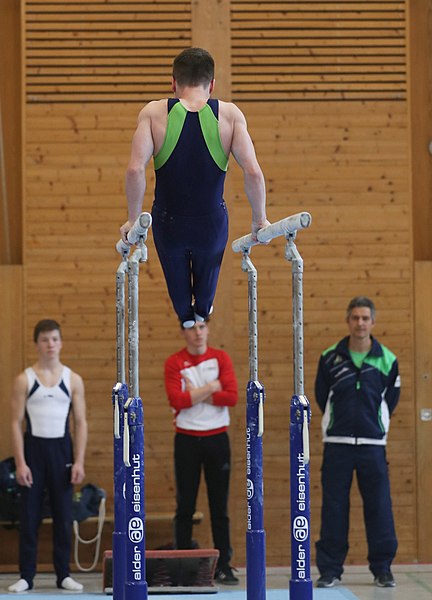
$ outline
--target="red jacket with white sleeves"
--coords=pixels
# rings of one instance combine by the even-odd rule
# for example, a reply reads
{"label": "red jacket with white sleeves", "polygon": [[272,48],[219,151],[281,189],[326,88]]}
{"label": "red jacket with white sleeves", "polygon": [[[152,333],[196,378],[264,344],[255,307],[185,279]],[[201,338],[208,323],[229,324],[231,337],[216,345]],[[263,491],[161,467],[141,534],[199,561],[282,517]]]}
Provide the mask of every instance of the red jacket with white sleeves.
{"label": "red jacket with white sleeves", "polygon": [[[238,400],[238,392],[237,383],[231,359],[225,351],[208,347],[205,353],[200,355],[192,355],[185,348],[169,357],[165,363],[165,385],[169,402],[175,414],[176,431],[191,435],[202,436],[213,435],[227,430],[230,421],[228,407],[235,406]],[[212,394],[212,403],[202,402],[192,405],[190,392],[186,390],[185,377],[190,380],[195,387],[201,387],[219,378],[223,390]]]}

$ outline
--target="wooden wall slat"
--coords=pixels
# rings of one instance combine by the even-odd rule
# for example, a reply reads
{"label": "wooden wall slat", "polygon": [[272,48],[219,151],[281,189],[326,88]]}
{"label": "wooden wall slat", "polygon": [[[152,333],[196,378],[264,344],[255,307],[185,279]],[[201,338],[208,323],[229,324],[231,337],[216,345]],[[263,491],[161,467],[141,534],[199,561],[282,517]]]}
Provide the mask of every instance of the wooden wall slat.
{"label": "wooden wall slat", "polygon": [[[272,100],[342,99],[348,101],[356,99],[402,99],[406,97],[406,69],[404,57],[405,39],[405,3],[359,2],[309,2],[301,4],[297,2],[263,3],[232,1],[232,12],[233,98],[239,101],[253,98],[265,102]],[[399,66],[397,70],[391,68],[388,62],[380,61],[380,74],[377,78],[369,63],[361,59],[366,55],[372,56],[378,61],[383,52]],[[288,73],[286,86],[281,85],[283,71]],[[281,56],[293,58],[285,63],[285,70],[281,64]],[[318,69],[314,74],[308,68],[308,64]],[[295,62],[295,57],[302,55],[302,62]],[[319,55],[325,56],[325,61],[316,61]],[[356,81],[352,70],[361,74]],[[339,61],[342,53],[345,60]],[[393,83],[385,84],[386,80]]]}
{"label": "wooden wall slat", "polygon": [[[191,45],[191,3],[182,0],[163,3],[149,1],[137,3],[62,2],[58,0],[45,2],[33,2],[27,0],[25,4],[26,60],[26,96],[28,102],[72,102],[125,101],[132,102],[149,100],[162,95],[170,78],[172,56]],[[41,68],[47,60],[54,59],[56,68]],[[142,71],[148,60],[157,68],[147,70],[144,77]],[[99,59],[104,60],[106,77],[98,69]],[[128,62],[132,55],[135,59],[132,65]],[[137,61],[137,57],[143,58],[145,62]]]}
{"label": "wooden wall slat", "polygon": [[[342,99],[348,101],[366,98],[377,100],[406,98],[405,35],[405,2],[377,3],[345,2],[297,4],[290,1],[278,3],[233,2],[231,6],[232,54],[232,93],[235,100],[259,100],[265,102],[275,100]],[[163,71],[154,74],[154,79],[143,78],[139,63],[128,64],[126,58],[133,48],[142,48],[153,41],[153,54],[158,61],[158,50],[167,46],[160,41],[172,40],[174,53],[191,44],[190,4],[182,2],[168,4],[144,3],[138,8],[132,3],[108,3],[103,11],[100,3],[92,3],[80,14],[80,2],[65,5],[58,12],[56,3],[27,2],[27,85],[29,102],[106,101],[111,92],[113,101],[149,100],[162,94],[163,89],[158,82],[170,76],[169,64],[163,63]],[[281,64],[281,56],[299,56],[303,48],[303,62]],[[41,68],[45,60],[56,54],[56,68]],[[378,72],[364,58],[365,54],[380,65]],[[107,51],[116,56],[114,64],[107,63]],[[98,62],[103,54],[105,69],[101,71]],[[386,55],[387,61],[378,61],[382,54]],[[321,55],[326,62],[316,60]],[[122,62],[121,50],[126,53]]]}

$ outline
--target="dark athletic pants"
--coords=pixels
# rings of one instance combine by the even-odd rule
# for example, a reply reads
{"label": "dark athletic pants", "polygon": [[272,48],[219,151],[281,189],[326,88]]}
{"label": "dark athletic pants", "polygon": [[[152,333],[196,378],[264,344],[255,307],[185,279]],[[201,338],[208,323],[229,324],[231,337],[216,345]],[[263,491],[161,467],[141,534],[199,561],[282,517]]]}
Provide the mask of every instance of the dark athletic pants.
{"label": "dark athletic pants", "polygon": [[[219,208],[210,214],[189,216],[171,215],[166,211],[153,205],[152,212],[153,223],[152,227],[155,244],[165,277],[169,295],[175,310],[181,322],[194,319],[194,312],[203,317],[207,317],[213,303],[221,264],[228,237],[228,217],[225,203],[221,202]],[[195,308],[192,310],[192,295],[195,300]]]}
{"label": "dark athletic pants", "polygon": [[387,462],[384,446],[368,445],[354,445],[331,443],[325,443],[321,477],[323,494],[322,515],[320,538],[316,545],[316,563],[321,575],[341,577],[343,566],[348,550],[349,508],[350,510],[349,495],[355,469],[359,488],[362,497],[367,539],[369,568],[374,575],[389,571],[397,549],[397,542],[393,518]]}
{"label": "dark athletic pants", "polygon": [[228,508],[228,503],[230,468],[230,447],[228,434],[224,432],[216,435],[199,437],[176,433],[174,447],[174,454],[177,500],[177,507],[174,525],[176,549],[190,549],[192,540],[192,518],[196,508],[196,503],[202,468],[203,467],[206,482],[214,547],[220,551],[219,564],[228,564],[231,558],[232,552],[230,542]]}
{"label": "dark athletic pants", "polygon": [[70,481],[72,460],[72,446],[70,438],[39,438],[25,435],[25,453],[26,461],[32,472],[34,485],[30,488],[21,486],[20,540],[19,559],[21,577],[26,580],[31,588],[33,584],[33,579],[36,573],[38,533],[41,517],[44,489],[47,489],[53,520],[53,563],[57,578],[57,586],[70,573],[69,564],[71,544],[72,485]]}

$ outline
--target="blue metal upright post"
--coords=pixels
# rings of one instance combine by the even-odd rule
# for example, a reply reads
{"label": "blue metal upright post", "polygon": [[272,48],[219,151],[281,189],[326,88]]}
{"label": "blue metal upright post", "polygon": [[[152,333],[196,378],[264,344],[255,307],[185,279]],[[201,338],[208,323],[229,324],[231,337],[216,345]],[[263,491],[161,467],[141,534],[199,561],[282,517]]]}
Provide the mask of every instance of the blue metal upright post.
{"label": "blue metal upright post", "polygon": [[263,493],[263,456],[262,437],[260,433],[259,417],[260,405],[264,400],[264,389],[257,381],[249,381],[247,388],[246,439],[247,511],[246,553],[247,563],[247,600],[266,600],[266,552],[263,507],[264,500]]}
{"label": "blue metal upright post", "polygon": [[265,600],[265,534],[263,522],[263,482],[262,447],[264,388],[258,380],[256,270],[250,259],[250,248],[259,242],[267,243],[276,237],[283,235],[287,238],[286,259],[292,261],[293,289],[294,393],[291,408],[290,440],[291,464],[291,512],[292,534],[292,573],[290,583],[290,600],[310,600],[312,596],[312,582],[310,576],[310,530],[308,425],[310,418],[309,403],[303,393],[303,356],[302,283],[303,262],[294,244],[295,232],[310,226],[312,216],[306,211],[280,220],[259,230],[255,240],[250,233],[232,242],[234,252],[243,252],[242,270],[248,272],[249,328],[249,349],[250,375],[247,390],[247,422],[246,426],[247,458],[247,536],[246,542],[247,560],[247,600]]}
{"label": "blue metal upright post", "polygon": [[125,486],[125,467],[123,459],[124,405],[128,397],[128,387],[126,383],[125,352],[125,280],[128,267],[127,258],[129,251],[125,249],[122,253],[122,259],[116,274],[116,348],[117,370],[117,382],[112,391],[113,417],[113,450],[114,507],[114,528],[112,538],[112,572],[113,600],[124,600],[125,577],[126,557],[125,504],[124,498]]}
{"label": "blue metal upright post", "polygon": [[264,517],[263,472],[263,448],[262,439],[264,427],[263,407],[265,396],[265,389],[258,380],[258,344],[257,321],[257,273],[249,255],[249,250],[243,254],[242,269],[248,273],[248,311],[249,333],[249,358],[250,370],[246,401],[246,478],[247,512],[246,548],[247,566],[246,572],[247,592],[247,600],[266,600],[266,567]]}
{"label": "blue metal upright post", "polygon": [[126,536],[125,525],[126,521],[125,510],[125,467],[123,457],[124,409],[124,405],[128,397],[128,389],[126,384],[118,383],[113,389],[114,436],[114,529],[112,537],[112,549],[113,553],[112,566],[113,590],[113,600],[123,600],[124,596],[126,557]]}
{"label": "blue metal upright post", "polygon": [[309,461],[307,433],[310,416],[310,406],[305,396],[293,396],[290,409],[290,465],[291,497],[291,559],[290,600],[310,600],[313,596],[313,586],[310,569],[310,488]]}
{"label": "blue metal upright post", "polygon": [[129,371],[129,388],[131,397],[127,401],[124,408],[124,456],[125,470],[126,556],[125,600],[147,600],[148,592],[146,577],[145,546],[145,490],[144,467],[144,430],[142,401],[139,395],[139,334],[138,311],[138,285],[139,263],[147,259],[146,247],[143,245],[137,249],[129,260],[128,279],[128,341]]}
{"label": "blue metal upright post", "polygon": [[126,477],[125,498],[126,533],[126,563],[125,586],[125,600],[146,600],[148,596],[148,589],[146,579],[145,546],[145,508],[144,495],[145,491],[144,468],[144,435],[142,402],[140,397],[129,398],[125,405],[124,453],[126,463],[125,473]]}
{"label": "blue metal upright post", "polygon": [[[146,579],[145,544],[145,487],[144,464],[144,424],[143,405],[139,393],[139,352],[138,287],[139,263],[147,261],[147,249],[145,243],[152,220],[150,213],[142,213],[133,225],[128,234],[128,241],[138,247],[129,259],[130,246],[121,240],[116,244],[117,251],[122,255],[123,260],[117,272],[116,287],[117,347],[117,372],[118,382],[113,391],[114,439],[114,495],[115,533],[113,537],[113,590],[114,600],[147,600],[148,590]],[[125,383],[125,318],[124,301],[126,272],[128,276],[128,372],[129,389]]]}
{"label": "blue metal upright post", "polygon": [[303,291],[302,287],[303,267],[303,261],[294,242],[296,232],[288,234],[285,255],[286,259],[292,263],[292,296],[293,318],[293,348],[294,394],[291,401],[290,414],[290,476],[291,498],[291,563],[290,600],[311,600],[313,596],[313,586],[310,570],[310,489],[309,462],[309,424],[311,415],[309,402],[304,394],[303,345]]}

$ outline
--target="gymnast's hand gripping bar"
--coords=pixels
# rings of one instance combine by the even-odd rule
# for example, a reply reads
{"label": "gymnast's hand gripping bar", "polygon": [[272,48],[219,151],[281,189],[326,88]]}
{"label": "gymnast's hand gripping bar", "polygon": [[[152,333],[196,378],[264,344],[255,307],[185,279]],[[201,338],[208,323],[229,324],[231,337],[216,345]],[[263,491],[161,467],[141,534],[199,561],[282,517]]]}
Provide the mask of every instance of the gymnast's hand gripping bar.
{"label": "gymnast's hand gripping bar", "polygon": [[130,244],[126,244],[121,238],[116,245],[116,249],[118,253],[125,257],[129,255],[131,245],[135,245],[139,242],[146,242],[148,231],[152,223],[152,218],[150,213],[142,212],[132,226],[127,235],[127,238]]}
{"label": "gymnast's hand gripping bar", "polygon": [[244,252],[248,250],[253,246],[259,243],[266,243],[279,236],[287,236],[294,233],[299,230],[309,227],[312,221],[310,213],[306,212],[302,212],[285,218],[259,230],[257,234],[258,241],[256,242],[252,240],[252,234],[249,234],[235,240],[232,244],[232,248],[234,252]]}

